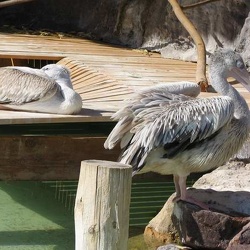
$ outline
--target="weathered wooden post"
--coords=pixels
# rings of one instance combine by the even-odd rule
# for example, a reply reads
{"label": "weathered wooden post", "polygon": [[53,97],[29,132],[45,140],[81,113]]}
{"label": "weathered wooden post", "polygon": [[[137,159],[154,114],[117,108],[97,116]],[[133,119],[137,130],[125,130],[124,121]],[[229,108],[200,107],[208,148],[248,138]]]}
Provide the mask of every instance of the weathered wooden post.
{"label": "weathered wooden post", "polygon": [[131,189],[132,170],[130,166],[124,164],[106,161],[92,160],[85,161],[82,161],[78,187],[77,192],[75,206],[75,250],[127,250],[129,223],[129,212]]}

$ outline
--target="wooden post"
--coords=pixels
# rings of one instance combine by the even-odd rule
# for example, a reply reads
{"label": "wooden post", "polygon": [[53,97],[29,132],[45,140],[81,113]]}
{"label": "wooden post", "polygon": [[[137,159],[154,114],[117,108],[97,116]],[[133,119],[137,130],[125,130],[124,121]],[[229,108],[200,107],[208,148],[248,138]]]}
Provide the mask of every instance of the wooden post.
{"label": "wooden post", "polygon": [[90,160],[82,161],[78,187],[77,192],[75,206],[75,250],[127,250],[129,223],[129,212],[131,189],[132,170],[131,166],[119,163],[106,161]]}

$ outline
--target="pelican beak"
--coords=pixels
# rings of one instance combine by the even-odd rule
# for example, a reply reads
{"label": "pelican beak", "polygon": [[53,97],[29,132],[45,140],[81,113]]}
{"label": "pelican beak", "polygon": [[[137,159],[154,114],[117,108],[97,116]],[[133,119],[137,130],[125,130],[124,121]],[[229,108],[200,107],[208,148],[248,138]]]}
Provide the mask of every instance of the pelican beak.
{"label": "pelican beak", "polygon": [[250,92],[250,76],[246,68],[242,68],[242,69],[236,67],[232,68],[229,72],[229,75],[236,79],[238,81]]}

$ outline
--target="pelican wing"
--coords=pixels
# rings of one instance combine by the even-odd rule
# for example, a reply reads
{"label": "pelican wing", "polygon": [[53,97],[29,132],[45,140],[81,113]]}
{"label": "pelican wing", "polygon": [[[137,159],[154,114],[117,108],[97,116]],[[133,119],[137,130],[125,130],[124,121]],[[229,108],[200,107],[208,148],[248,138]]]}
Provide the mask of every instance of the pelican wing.
{"label": "pelican wing", "polygon": [[158,84],[151,87],[145,88],[132,96],[129,100],[125,101],[127,104],[121,109],[112,116],[112,119],[119,121],[118,123],[108,137],[104,145],[105,149],[106,148],[112,149],[117,142],[121,140],[121,149],[131,140],[132,134],[128,133],[136,123],[138,123],[141,118],[140,112],[146,110],[150,113],[154,107],[160,107],[172,105],[188,100],[192,97],[196,97],[200,92],[200,87],[196,83],[188,82],[177,82],[179,83]]}
{"label": "pelican wing", "polygon": [[6,67],[2,67],[4,68],[0,68],[0,103],[5,104],[13,104],[20,105],[25,103],[34,101],[42,99],[47,99],[54,95],[58,90],[60,88],[55,81],[47,77],[43,77],[42,74],[36,74],[36,71],[32,74],[16,68]]}
{"label": "pelican wing", "polygon": [[183,95],[193,97],[197,97],[200,93],[200,88],[198,84],[196,83],[185,81],[180,81],[182,82],[177,82],[161,83],[145,88],[144,89],[139,91],[138,93],[143,95],[147,95],[159,93],[163,94],[170,93],[178,95],[182,94]]}
{"label": "pelican wing", "polygon": [[[196,99],[184,96],[177,96],[170,101],[164,101],[160,102],[157,98],[154,103],[158,101],[157,105],[150,105],[150,102],[142,106],[131,106],[135,109],[131,112],[124,112],[124,116],[120,115],[120,119],[113,131],[108,139],[106,146],[111,146],[121,140],[121,147],[124,148],[121,158],[122,163],[130,164],[138,170],[143,167],[145,159],[150,151],[156,148],[162,147],[167,151],[164,157],[169,158],[173,157],[178,153],[186,148],[191,144],[205,139],[214,135],[233,118],[234,105],[229,97],[214,97],[210,98]],[[119,132],[122,136],[116,133]]]}

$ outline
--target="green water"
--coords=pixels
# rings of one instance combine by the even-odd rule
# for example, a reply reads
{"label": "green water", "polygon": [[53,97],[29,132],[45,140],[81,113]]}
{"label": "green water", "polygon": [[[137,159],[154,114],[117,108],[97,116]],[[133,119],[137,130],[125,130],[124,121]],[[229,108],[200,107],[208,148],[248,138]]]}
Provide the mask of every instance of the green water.
{"label": "green water", "polygon": [[52,250],[67,250],[74,249],[74,224],[73,215],[68,211],[58,202],[54,198],[51,192],[41,187],[40,183],[30,182],[0,182],[0,249],[23,250]]}
{"label": "green water", "polygon": [[[35,182],[0,182],[0,250],[69,250],[74,249],[74,222],[73,213],[66,209],[63,204],[55,199],[55,195],[50,189],[46,189],[41,183]],[[130,227],[129,250],[143,250],[147,249],[143,239],[143,227]]]}
{"label": "green water", "polygon": [[130,234],[128,244],[128,250],[155,250],[155,248],[153,249],[149,249],[145,243],[143,237],[144,227],[130,227]]}

